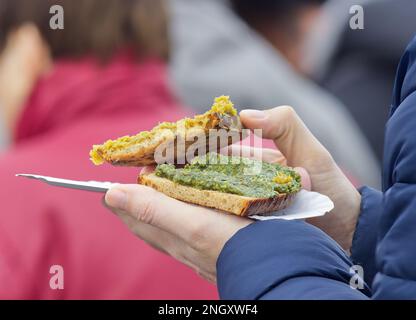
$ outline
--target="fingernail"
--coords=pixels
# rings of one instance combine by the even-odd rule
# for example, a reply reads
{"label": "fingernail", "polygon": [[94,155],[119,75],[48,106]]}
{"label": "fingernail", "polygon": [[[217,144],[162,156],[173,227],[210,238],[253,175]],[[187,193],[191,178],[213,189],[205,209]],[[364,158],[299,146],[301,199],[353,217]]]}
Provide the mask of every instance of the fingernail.
{"label": "fingernail", "polygon": [[242,115],[245,117],[251,118],[259,120],[264,119],[268,116],[267,115],[264,111],[261,110],[247,109],[241,111],[240,115]]}
{"label": "fingernail", "polygon": [[107,204],[107,205],[113,208],[118,209],[124,210],[126,207],[127,201],[127,197],[126,193],[118,189],[111,189],[106,193],[105,200]]}

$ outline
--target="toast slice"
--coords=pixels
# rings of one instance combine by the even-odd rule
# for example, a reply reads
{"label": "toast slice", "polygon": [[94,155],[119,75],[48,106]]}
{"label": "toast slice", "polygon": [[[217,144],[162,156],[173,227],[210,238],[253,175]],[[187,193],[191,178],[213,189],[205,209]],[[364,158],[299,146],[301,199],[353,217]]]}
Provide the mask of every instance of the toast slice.
{"label": "toast slice", "polygon": [[216,209],[244,217],[255,215],[266,215],[276,211],[284,209],[290,205],[296,193],[288,194],[279,194],[271,198],[254,198],[216,191],[207,190],[203,190],[179,184],[165,178],[158,177],[153,173],[143,174],[138,177],[138,183],[144,185],[148,186],[171,197],[181,201]]}
{"label": "toast slice", "polygon": [[[208,152],[207,147],[213,151],[217,151],[226,146],[237,142],[242,139],[242,126],[237,112],[228,96],[221,96],[216,99],[211,109],[204,114],[198,115],[191,119],[189,118],[182,119],[175,123],[164,122],[159,124],[150,131],[145,131],[133,136],[127,136],[114,140],[109,140],[103,144],[99,145],[94,145],[90,153],[90,159],[96,165],[107,163],[118,166],[134,166],[138,167],[151,165],[159,163],[170,163],[185,164],[184,156],[188,156],[188,151],[203,153]],[[217,138],[218,130],[223,128],[221,138]],[[183,158],[182,162],[176,161]]]}

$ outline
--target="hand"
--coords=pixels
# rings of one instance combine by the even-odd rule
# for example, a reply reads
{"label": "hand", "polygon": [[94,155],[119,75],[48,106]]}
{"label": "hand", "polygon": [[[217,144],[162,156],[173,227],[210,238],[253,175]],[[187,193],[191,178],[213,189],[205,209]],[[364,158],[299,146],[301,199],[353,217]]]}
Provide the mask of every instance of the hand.
{"label": "hand", "polygon": [[[203,277],[212,282],[216,282],[216,262],[221,251],[226,242],[239,230],[252,223],[252,220],[222,213],[203,207],[191,205],[171,198],[148,187],[139,185],[116,185],[108,191],[105,197],[105,204],[122,219],[133,233],[157,249],[172,256],[192,268]],[[266,149],[261,155],[261,160],[268,162],[285,161],[280,152]],[[303,184],[308,186],[308,178],[305,171],[299,167],[298,171],[301,175]],[[144,168],[143,171],[152,171],[152,168]]]}
{"label": "hand", "polygon": [[252,110],[245,110],[240,113],[242,123],[248,129],[262,129],[263,138],[272,139],[278,148],[285,157],[289,166],[305,168],[309,174],[312,190],[329,196],[335,204],[335,208],[331,213],[321,217],[309,219],[308,222],[320,228],[334,239],[347,251],[351,248],[353,235],[360,210],[361,196],[339,168],[329,153],[307,128],[291,107],[284,106],[264,111]]}
{"label": "hand", "polygon": [[187,204],[171,198],[148,187],[139,185],[116,185],[105,195],[105,201],[108,207],[121,218],[133,233],[155,248],[170,255],[181,262],[189,266],[206,279],[212,282],[216,283],[216,262],[221,251],[226,242],[239,230],[250,224],[252,220],[222,213],[203,207]]}
{"label": "hand", "polygon": [[[117,185],[107,192],[105,199],[107,206],[120,217],[135,234],[154,247],[170,255],[194,269],[205,278],[211,281],[216,282],[216,262],[221,251],[226,242],[239,230],[250,224],[251,220],[184,203],[166,196],[150,188],[139,185]],[[280,107],[266,111],[246,111],[241,113],[242,121],[247,128],[263,128],[263,137],[273,139],[281,152],[266,149],[262,154],[262,160],[268,162],[286,162],[293,167],[304,167],[296,169],[301,174],[304,187],[312,184],[312,189],[327,195],[335,202],[335,211],[319,219],[313,219],[309,221],[328,233],[346,249],[350,248],[360,205],[360,195],[337,166],[328,152],[312,135],[290,107]],[[305,170],[309,171],[309,177]]]}

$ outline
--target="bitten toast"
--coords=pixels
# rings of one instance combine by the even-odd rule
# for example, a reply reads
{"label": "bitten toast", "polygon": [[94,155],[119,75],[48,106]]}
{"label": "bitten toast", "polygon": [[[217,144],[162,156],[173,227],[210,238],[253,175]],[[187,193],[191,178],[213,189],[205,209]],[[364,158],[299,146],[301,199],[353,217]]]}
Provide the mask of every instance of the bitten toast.
{"label": "bitten toast", "polygon": [[[213,129],[222,129],[226,131],[228,135],[226,139],[221,140],[216,146],[218,150],[232,143],[238,142],[242,137],[242,127],[237,112],[228,96],[221,96],[216,99],[211,109],[202,115],[198,115],[193,118],[186,118],[174,123],[165,122],[161,123],[149,131],[145,131],[133,136],[125,136],[114,140],[110,140],[100,145],[94,145],[90,153],[90,159],[94,164],[99,165],[106,163],[119,166],[143,166],[152,165],[157,163],[157,155],[162,156],[165,151],[169,148],[173,148],[172,157],[166,156],[167,162],[175,162],[179,156],[183,156],[187,153],[189,148],[192,147],[197,151],[200,146],[205,148],[209,145],[208,141],[213,134]],[[185,145],[180,152],[177,150],[178,140]]]}

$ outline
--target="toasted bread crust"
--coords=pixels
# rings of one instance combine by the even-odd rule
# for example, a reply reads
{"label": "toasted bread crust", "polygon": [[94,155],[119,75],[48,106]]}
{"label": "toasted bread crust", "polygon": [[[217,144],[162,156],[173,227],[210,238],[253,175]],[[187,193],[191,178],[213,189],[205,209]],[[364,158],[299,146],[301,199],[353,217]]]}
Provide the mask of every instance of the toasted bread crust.
{"label": "toasted bread crust", "polygon": [[152,173],[139,175],[137,183],[148,186],[173,198],[186,202],[216,209],[231,213],[240,216],[245,217],[253,215],[266,215],[285,208],[290,205],[293,199],[296,194],[280,194],[272,198],[253,198],[215,191],[207,190],[203,190],[178,184],[167,179],[159,177]]}
{"label": "toasted bread crust", "polygon": [[[195,150],[202,147],[207,150],[209,146],[210,130],[215,129],[223,129],[220,125],[222,120],[215,114],[211,114],[206,116],[210,118],[205,127],[192,127],[180,133],[170,129],[162,129],[153,137],[144,143],[140,143],[117,151],[110,151],[103,145],[97,146],[94,150],[102,160],[116,166],[134,166],[139,167],[157,164],[155,156],[157,152],[163,152],[169,147],[173,147],[173,159],[166,159],[166,162],[177,163],[177,157],[178,153],[177,148],[178,141],[184,142],[184,149],[181,153],[186,153],[191,146]],[[225,130],[229,133],[227,142],[221,141],[217,146],[217,151],[226,146],[239,141],[243,138],[241,128],[238,127]],[[200,142],[198,146],[196,141]]]}

